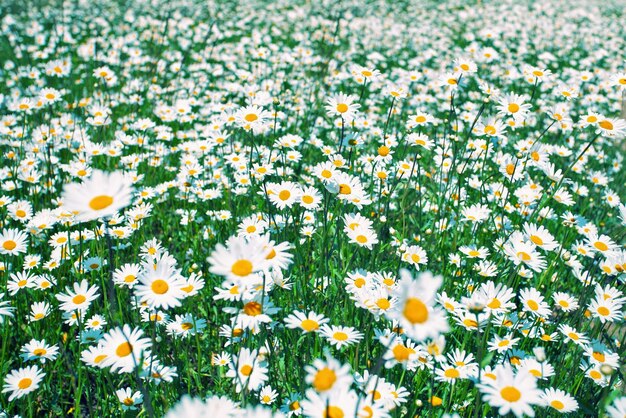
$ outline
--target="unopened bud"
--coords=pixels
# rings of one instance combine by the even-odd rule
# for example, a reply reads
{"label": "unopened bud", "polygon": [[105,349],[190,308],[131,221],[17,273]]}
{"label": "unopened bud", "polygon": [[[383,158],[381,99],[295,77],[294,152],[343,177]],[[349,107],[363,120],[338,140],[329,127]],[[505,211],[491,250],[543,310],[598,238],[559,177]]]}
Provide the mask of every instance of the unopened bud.
{"label": "unopened bud", "polygon": [[615,371],[612,367],[607,364],[603,364],[600,368],[601,373],[605,376],[611,376]]}

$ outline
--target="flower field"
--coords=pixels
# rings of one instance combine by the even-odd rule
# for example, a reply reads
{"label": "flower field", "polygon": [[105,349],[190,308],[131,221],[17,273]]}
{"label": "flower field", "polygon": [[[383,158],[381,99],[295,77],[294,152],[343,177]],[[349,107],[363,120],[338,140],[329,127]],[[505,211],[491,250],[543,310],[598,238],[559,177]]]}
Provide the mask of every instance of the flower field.
{"label": "flower field", "polygon": [[0,417],[363,418],[438,417],[626,417],[625,367],[626,175],[624,164],[626,128],[626,10],[622,1],[308,1],[249,2],[172,0],[27,2],[1,0],[0,15]]}

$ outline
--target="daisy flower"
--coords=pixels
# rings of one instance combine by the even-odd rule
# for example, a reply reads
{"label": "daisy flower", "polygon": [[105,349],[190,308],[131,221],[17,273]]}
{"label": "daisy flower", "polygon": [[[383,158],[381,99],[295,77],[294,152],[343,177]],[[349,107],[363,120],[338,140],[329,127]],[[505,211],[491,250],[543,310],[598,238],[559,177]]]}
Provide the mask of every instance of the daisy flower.
{"label": "daisy flower", "polygon": [[0,234],[0,254],[5,255],[15,255],[27,252],[27,234],[17,229],[4,229]]}
{"label": "daisy flower", "polygon": [[238,355],[234,356],[225,377],[227,377],[235,379],[236,388],[236,392],[240,393],[244,388],[251,391],[256,391],[268,378],[267,374],[268,370],[264,363],[260,358],[256,349],[251,351],[247,348],[242,348]]}
{"label": "daisy flower", "polygon": [[616,398],[611,405],[606,408],[606,413],[609,418],[623,418],[626,414],[626,397],[622,396],[623,397]]}
{"label": "daisy flower", "polygon": [[140,265],[132,263],[126,263],[114,271],[113,276],[114,283],[119,286],[133,288],[138,281],[138,278],[140,274]]}
{"label": "daisy flower", "polygon": [[305,371],[307,372],[306,383],[312,386],[315,392],[319,393],[330,392],[335,392],[340,389],[349,387],[353,380],[349,364],[343,365],[331,357],[327,357],[325,361],[320,359],[314,360],[313,364],[305,366]]}
{"label": "daisy flower", "polygon": [[[34,302],[31,306],[30,312],[29,319],[32,322],[38,321],[48,316],[51,308],[48,302]],[[0,293],[0,300],[2,296]],[[0,310],[0,316],[1,314],[1,309]],[[0,318],[1,320],[1,315]],[[0,307],[1,308],[1,304]]]}
{"label": "daisy flower", "polygon": [[565,312],[569,312],[577,309],[579,305],[577,300],[572,296],[566,293],[562,292],[555,292],[552,296],[553,300],[555,303],[557,308],[561,309]]}
{"label": "daisy flower", "polygon": [[504,245],[504,252],[515,265],[524,264],[534,271],[539,272],[543,271],[547,266],[545,259],[536,249],[535,245],[529,241],[512,239]]}
{"label": "daisy flower", "polygon": [[479,390],[483,393],[483,401],[487,402],[492,408],[498,408],[499,415],[505,415],[511,411],[517,417],[521,417],[524,415],[534,416],[533,405],[540,404],[542,392],[537,387],[536,379],[531,374],[523,372],[516,374],[510,366],[497,366],[493,373],[496,379],[484,379],[478,386]]}
{"label": "daisy flower", "polygon": [[561,413],[566,413],[573,412],[578,410],[578,403],[575,398],[566,392],[559,389],[547,388],[541,396],[541,399],[544,405],[553,409]]}
{"label": "daisy flower", "polygon": [[291,207],[300,199],[301,191],[299,184],[287,181],[277,185],[268,186],[268,190],[269,200],[280,210]]}
{"label": "daisy flower", "polygon": [[407,336],[416,341],[422,341],[429,338],[436,338],[442,333],[447,332],[449,327],[444,310],[434,306],[437,291],[443,282],[441,276],[434,276],[428,272],[420,274],[415,280],[408,271],[404,269],[401,272],[401,279],[392,294],[397,298],[397,302],[393,309],[386,312],[386,316],[392,320],[397,320],[399,324],[404,330]]}
{"label": "daisy flower", "polygon": [[304,333],[313,332],[318,332],[321,326],[329,322],[329,319],[325,317],[312,311],[305,315],[302,311],[295,311],[283,320],[288,328],[293,329],[300,328]]}
{"label": "daisy flower", "polygon": [[133,392],[131,388],[127,387],[118,389],[115,393],[119,400],[121,404],[122,410],[136,410],[138,405],[142,403],[143,397],[139,391]]}
{"label": "daisy flower", "polygon": [[524,232],[526,236],[532,243],[541,248],[547,251],[551,251],[557,248],[559,244],[555,241],[553,236],[550,233],[545,227],[527,223],[524,226]]}
{"label": "daisy flower", "polygon": [[346,232],[351,243],[357,244],[358,246],[367,248],[367,249],[371,250],[373,245],[377,244],[379,241],[377,235],[374,230],[369,229],[365,227],[356,227],[355,229],[347,228]]}
{"label": "daisy flower", "polygon": [[256,133],[263,131],[267,127],[269,119],[271,121],[271,113],[259,106],[251,105],[253,106],[242,107],[235,115],[235,119],[238,125],[247,131],[251,130]]}
{"label": "daisy flower", "polygon": [[402,260],[414,266],[418,269],[420,265],[424,265],[428,262],[428,258],[426,253],[423,248],[417,245],[413,245],[405,248],[401,256]]}
{"label": "daisy flower", "polygon": [[335,346],[338,350],[344,346],[348,346],[359,342],[363,338],[363,334],[350,327],[330,325],[323,325],[320,330],[320,335],[324,336],[330,344]]}
{"label": "daisy flower", "polygon": [[598,129],[596,132],[608,137],[622,137],[626,132],[626,121],[621,119],[613,118],[600,118],[597,124]]}
{"label": "daisy flower", "polygon": [[117,327],[104,335],[100,343],[102,349],[102,353],[106,356],[102,361],[101,367],[111,366],[112,371],[117,371],[120,373],[130,373],[138,366],[143,358],[147,357],[150,342],[150,338],[143,338],[144,332],[139,328],[131,329],[129,325],[125,324],[122,328]]}
{"label": "daisy flower", "polygon": [[45,339],[40,341],[35,339],[31,339],[31,341],[23,346],[21,350],[22,353],[21,356],[25,361],[34,360],[38,360],[42,363],[44,363],[48,360],[54,360],[58,354],[58,348],[56,345],[52,345],[46,344]]}
{"label": "daisy flower", "polygon": [[157,309],[167,309],[181,305],[181,300],[185,298],[186,294],[183,290],[186,284],[184,278],[180,275],[179,270],[174,267],[173,260],[163,257],[153,262],[149,260],[143,263],[139,283],[135,287],[135,295],[143,302],[147,303],[150,308]]}
{"label": "daisy flower", "polygon": [[525,289],[520,291],[520,298],[522,305],[522,310],[530,313],[537,316],[546,318],[545,317],[549,316],[551,312],[547,303],[545,302],[543,297],[540,292],[533,288]]}
{"label": "daisy flower", "polygon": [[78,311],[82,313],[86,312],[92,301],[99,297],[98,288],[96,285],[90,287],[88,280],[83,280],[79,283],[74,283],[72,288],[66,287],[66,293],[60,293],[55,296],[61,302],[60,309],[66,312]]}
{"label": "daisy flower", "polygon": [[336,391],[320,393],[313,390],[306,391],[306,399],[300,402],[301,407],[304,415],[308,417],[315,418],[354,417],[358,401],[357,393],[344,386]]}
{"label": "daisy flower", "polygon": [[348,95],[340,93],[328,98],[326,102],[327,116],[336,116],[341,117],[344,121],[349,122],[355,117],[356,113],[361,106],[357,103],[358,97],[353,95]]}
{"label": "daisy flower", "polygon": [[247,238],[232,236],[226,243],[226,245],[218,244],[207,260],[211,266],[209,270],[211,273],[223,276],[236,283],[243,283],[247,279],[260,280],[257,274],[255,278],[255,273],[260,272],[269,266],[269,262],[267,258],[272,249],[266,247],[264,241],[257,237],[251,237]]}
{"label": "daisy flower", "polygon": [[515,347],[520,338],[513,338],[512,334],[508,334],[503,337],[496,336],[488,343],[488,347],[489,351],[496,351],[499,353],[503,353]]}
{"label": "daisy flower", "polygon": [[94,170],[91,177],[85,180],[81,183],[75,183],[69,184],[64,187],[62,196],[63,208],[71,212],[76,216],[76,220],[80,222],[86,222],[97,219],[110,217],[131,203],[133,190],[132,185],[132,181],[128,176],[121,172],[108,173],[98,170]]}
{"label": "daisy flower", "polygon": [[278,392],[270,387],[271,386],[264,386],[261,390],[259,394],[259,399],[262,404],[266,405],[270,405],[274,403],[278,396]]}
{"label": "daisy flower", "polygon": [[11,371],[5,378],[2,393],[11,393],[8,399],[10,403],[13,399],[18,399],[38,389],[39,385],[45,374],[40,370],[38,366],[30,366]]}

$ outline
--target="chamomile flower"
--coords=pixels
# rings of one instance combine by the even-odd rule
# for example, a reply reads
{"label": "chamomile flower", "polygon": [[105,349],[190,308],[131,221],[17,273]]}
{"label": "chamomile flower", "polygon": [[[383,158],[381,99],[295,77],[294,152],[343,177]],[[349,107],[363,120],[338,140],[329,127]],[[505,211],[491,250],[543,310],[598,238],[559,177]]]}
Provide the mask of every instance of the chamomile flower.
{"label": "chamomile flower", "polygon": [[45,339],[40,341],[31,338],[30,342],[24,345],[21,350],[22,353],[21,356],[25,361],[34,360],[38,360],[42,363],[44,363],[48,360],[54,360],[58,354],[58,348],[56,345],[52,345],[46,344]]}
{"label": "chamomile flower", "polygon": [[504,415],[511,412],[518,417],[525,415],[534,416],[534,411],[532,406],[540,403],[542,393],[537,387],[536,379],[530,374],[524,372],[516,374],[510,366],[498,366],[493,373],[496,379],[484,379],[478,386],[479,390],[483,393],[483,400],[492,407],[498,409],[499,414]]}
{"label": "chamomile flower", "polygon": [[293,329],[300,328],[304,333],[313,332],[318,332],[321,326],[329,322],[329,319],[324,316],[311,311],[307,315],[300,311],[295,311],[284,319],[285,323],[288,328]]}
{"label": "chamomile flower", "polygon": [[386,312],[387,317],[398,322],[408,336],[415,341],[420,341],[437,337],[441,334],[448,331],[448,325],[444,311],[434,305],[437,291],[443,282],[441,276],[434,276],[428,272],[418,275],[415,280],[407,270],[401,270],[401,279],[392,294],[397,298],[397,302],[393,309]]}
{"label": "chamomile flower", "polygon": [[110,217],[131,203],[133,191],[132,182],[128,176],[121,172],[116,172],[108,173],[98,170],[94,170],[91,177],[80,183],[67,184],[64,188],[62,197],[64,210],[65,209],[73,213],[78,221],[85,222],[97,219]]}
{"label": "chamomile flower", "polygon": [[542,401],[545,406],[557,411],[560,413],[566,413],[573,412],[578,410],[578,403],[575,398],[566,392],[559,389],[547,388],[541,396]]}
{"label": "chamomile flower", "polygon": [[358,100],[356,96],[339,93],[326,100],[326,107],[328,116],[340,117],[343,121],[350,122],[355,117],[356,113],[360,107],[360,104],[354,102]]}
{"label": "chamomile flower", "polygon": [[122,410],[136,410],[138,405],[140,405],[143,401],[143,397],[139,391],[133,392],[131,388],[127,387],[118,389],[115,393],[121,405]]}
{"label": "chamomile flower", "polygon": [[115,328],[104,335],[100,343],[102,353],[106,356],[102,361],[102,367],[110,366],[112,371],[117,371],[120,373],[127,373],[131,372],[139,365],[143,358],[147,357],[150,346],[150,338],[143,338],[144,334],[142,330],[138,328],[132,329],[127,323],[121,328]]}
{"label": "chamomile flower", "polygon": [[18,230],[19,229],[4,229],[0,234],[0,255],[15,255],[27,252],[27,243],[28,239],[26,233]]}
{"label": "chamomile flower", "polygon": [[235,384],[237,393],[241,392],[244,388],[251,391],[256,391],[268,378],[267,374],[268,370],[263,360],[259,357],[258,350],[250,350],[247,348],[242,348],[237,355],[233,357],[226,376],[233,379]]}
{"label": "chamomile flower", "polygon": [[320,329],[320,335],[326,338],[329,343],[337,348],[337,349],[357,343],[363,338],[363,334],[351,327],[328,325],[324,324]]}
{"label": "chamomile flower", "polygon": [[247,239],[243,237],[231,237],[226,243],[226,245],[218,244],[215,249],[207,260],[211,265],[210,272],[216,274],[223,276],[238,283],[243,283],[248,279],[258,280],[260,278],[254,274],[267,268],[269,264],[267,257],[270,253],[271,249],[265,246],[263,240],[253,237]]}
{"label": "chamomile flower", "polygon": [[45,374],[40,370],[38,366],[30,366],[11,371],[5,378],[2,393],[10,393],[9,402],[22,397],[38,389],[41,382]]}
{"label": "chamomile flower", "polygon": [[67,312],[79,311],[82,315],[88,309],[91,304],[91,302],[98,298],[99,294],[97,285],[90,286],[88,280],[83,280],[79,283],[74,283],[72,288],[67,287],[65,290],[66,293],[60,293],[55,296],[61,302],[60,309]]}

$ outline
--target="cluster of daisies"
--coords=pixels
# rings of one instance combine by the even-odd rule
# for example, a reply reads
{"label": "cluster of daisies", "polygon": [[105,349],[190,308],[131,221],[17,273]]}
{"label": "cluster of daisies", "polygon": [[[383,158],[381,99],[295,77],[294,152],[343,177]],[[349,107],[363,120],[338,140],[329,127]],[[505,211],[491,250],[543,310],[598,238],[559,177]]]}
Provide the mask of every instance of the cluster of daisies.
{"label": "cluster of daisies", "polygon": [[97,11],[87,2],[27,8],[12,4],[0,18],[0,370],[0,416],[292,417],[349,418],[522,416],[626,416],[623,358],[626,263],[623,140],[626,135],[626,64],[623,59],[623,13],[608,2],[574,0],[565,10],[557,0],[538,3],[511,0],[471,4],[456,0],[419,8],[399,2],[252,2],[235,6],[216,0],[210,2],[138,0],[124,9],[106,0]]}

